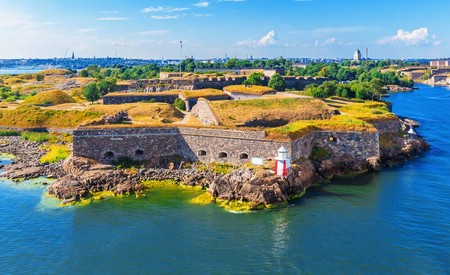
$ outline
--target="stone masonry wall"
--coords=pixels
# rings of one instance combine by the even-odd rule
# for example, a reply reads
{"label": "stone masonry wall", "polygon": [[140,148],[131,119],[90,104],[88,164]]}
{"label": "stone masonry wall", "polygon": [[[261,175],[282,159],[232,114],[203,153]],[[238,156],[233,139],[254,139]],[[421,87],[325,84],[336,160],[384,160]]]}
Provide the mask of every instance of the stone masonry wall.
{"label": "stone masonry wall", "polygon": [[[378,132],[316,132],[314,135],[314,144],[328,151],[332,157],[343,158],[351,157],[360,160],[365,160],[370,157],[379,157],[379,136]],[[334,138],[334,141],[330,140],[330,136]]]}
{"label": "stone masonry wall", "polygon": [[377,121],[369,122],[371,124],[375,127],[380,134],[393,132],[397,132],[401,131],[401,124],[399,120],[397,119],[393,120],[381,121]]}
{"label": "stone masonry wall", "polygon": [[[265,140],[265,131],[246,131],[200,128],[132,128],[98,129],[87,129],[75,130],[73,146],[75,156],[81,156],[91,158],[101,162],[108,163],[122,156],[128,157],[135,160],[146,160],[159,165],[161,158],[179,155],[194,161],[211,162],[224,162],[236,164],[249,162],[252,157],[258,157],[266,159],[271,159],[275,157],[277,149],[282,146],[286,147],[293,161],[310,155],[313,146],[317,145],[330,152],[332,157],[342,158],[349,157],[364,160],[370,157],[379,156],[379,137],[377,132],[316,132],[291,142],[284,142]],[[330,136],[335,137],[332,142]]]}
{"label": "stone masonry wall", "polygon": [[154,99],[156,103],[157,102],[161,102],[166,103],[173,104],[176,98],[178,98],[178,95],[159,95],[155,94],[143,95],[133,95],[131,92],[130,94],[125,96],[123,95],[105,95],[103,98],[103,104],[107,105],[112,104],[118,104],[133,103]]}
{"label": "stone masonry wall", "polygon": [[204,100],[199,100],[196,105],[192,108],[191,112],[191,116],[192,115],[198,119],[203,125],[219,125],[219,122],[213,113],[208,103],[208,101]]}

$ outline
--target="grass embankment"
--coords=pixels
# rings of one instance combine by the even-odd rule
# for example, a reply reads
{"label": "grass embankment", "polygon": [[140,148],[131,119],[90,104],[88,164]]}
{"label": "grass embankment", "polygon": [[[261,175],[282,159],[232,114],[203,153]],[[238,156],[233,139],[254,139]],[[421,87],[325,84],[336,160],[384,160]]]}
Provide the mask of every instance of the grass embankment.
{"label": "grass embankment", "polygon": [[[272,98],[268,99],[257,99],[233,101],[222,101],[210,102],[210,105],[222,124],[227,126],[240,125],[272,127],[286,124],[301,120],[324,119],[331,117],[334,111],[322,101],[317,99],[289,98]],[[253,123],[254,125],[249,125]]]}
{"label": "grass embankment", "polygon": [[132,103],[128,104],[108,105],[93,105],[88,107],[85,111],[111,115],[117,114],[119,112],[127,112],[130,119],[132,119],[133,123],[142,124],[167,124],[175,122],[180,121],[184,118],[184,114],[169,104],[163,103]]}
{"label": "grass embankment", "polygon": [[224,86],[224,91],[226,91],[232,93],[236,93],[252,95],[262,95],[277,92],[273,89],[265,86],[251,85],[253,86],[237,85],[233,85],[225,87]]}
{"label": "grass embankment", "polygon": [[17,107],[16,109],[0,110],[0,126],[13,127],[20,127],[24,128],[33,127],[66,128],[75,128],[84,123],[90,120],[101,117],[101,113],[89,111],[79,111],[73,110],[69,111],[63,110],[51,110],[38,107],[36,106],[25,105]]}
{"label": "grass embankment", "polygon": [[334,116],[328,120],[320,120],[298,121],[284,126],[266,130],[269,139],[279,140],[283,140],[287,139],[294,140],[315,131],[321,130],[326,131],[376,131],[376,128],[369,123],[372,121],[379,121],[395,119],[398,118],[389,111],[386,103],[382,102],[362,101],[364,102],[349,102],[340,106],[339,110],[341,115]]}
{"label": "grass embankment", "polygon": [[202,89],[198,90],[184,90],[180,92],[181,96],[182,96],[186,99],[205,98],[207,99],[211,97],[223,96],[227,96],[226,95],[222,90],[214,89]]}
{"label": "grass embankment", "polygon": [[76,100],[66,93],[60,90],[53,90],[51,91],[45,91],[31,97],[27,98],[24,102],[24,104],[46,105],[56,105],[68,103],[76,103]]}

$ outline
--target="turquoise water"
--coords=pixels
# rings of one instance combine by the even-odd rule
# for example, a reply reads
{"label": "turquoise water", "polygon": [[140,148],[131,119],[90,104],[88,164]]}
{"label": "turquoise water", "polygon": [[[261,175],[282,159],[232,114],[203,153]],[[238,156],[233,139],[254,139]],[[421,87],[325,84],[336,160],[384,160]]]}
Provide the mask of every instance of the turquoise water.
{"label": "turquoise water", "polygon": [[394,103],[394,111],[399,114],[416,118],[423,124],[419,131],[432,145],[431,152],[400,167],[386,169],[379,173],[364,175],[353,179],[337,180],[323,187],[309,189],[305,197],[292,203],[288,208],[245,214],[233,214],[214,206],[198,206],[187,203],[189,196],[176,192],[172,195],[160,193],[151,195],[142,200],[128,199],[107,200],[84,207],[57,208],[53,199],[43,198],[44,188],[31,184],[16,185],[6,182],[0,183],[0,273],[74,274],[137,273],[209,273],[220,274],[241,273],[366,274],[448,274],[450,269],[450,128],[447,119],[449,115],[450,89],[420,86],[420,90],[392,95],[389,99]]}
{"label": "turquoise water", "polygon": [[8,75],[10,74],[15,75],[19,74],[36,73],[42,71],[42,69],[0,69],[0,75]]}

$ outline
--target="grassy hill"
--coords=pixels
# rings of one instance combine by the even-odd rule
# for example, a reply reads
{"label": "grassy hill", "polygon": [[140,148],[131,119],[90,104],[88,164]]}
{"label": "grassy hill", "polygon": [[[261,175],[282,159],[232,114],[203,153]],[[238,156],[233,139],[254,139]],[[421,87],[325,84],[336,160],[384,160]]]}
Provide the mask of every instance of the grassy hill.
{"label": "grassy hill", "polygon": [[269,98],[267,99],[257,99],[229,101],[222,101],[210,102],[211,107],[223,125],[230,126],[234,125],[238,126],[259,127],[274,127],[288,124],[300,120],[330,119],[335,110],[322,101],[317,99],[289,98]]}
{"label": "grassy hill", "polygon": [[50,91],[45,91],[31,97],[27,98],[24,102],[25,104],[44,105],[56,105],[68,103],[76,103],[75,99],[66,93],[60,90],[52,90]]}
{"label": "grassy hill", "polygon": [[225,87],[224,86],[224,91],[226,91],[232,93],[236,93],[254,95],[262,95],[277,92],[273,89],[265,86],[251,85],[253,86],[237,85],[233,85]]}

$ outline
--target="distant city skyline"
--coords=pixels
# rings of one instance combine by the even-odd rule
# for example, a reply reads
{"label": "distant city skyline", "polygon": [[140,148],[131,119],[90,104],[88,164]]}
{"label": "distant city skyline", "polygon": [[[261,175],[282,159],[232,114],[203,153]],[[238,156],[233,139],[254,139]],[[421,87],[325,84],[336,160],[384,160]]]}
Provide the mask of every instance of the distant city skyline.
{"label": "distant city skyline", "polygon": [[262,57],[273,58],[277,57],[346,58],[352,59],[356,49],[360,49],[365,58],[365,49],[369,47],[369,57],[377,59],[384,58],[441,58],[450,56],[450,31],[447,27],[446,17],[437,14],[450,8],[450,1],[433,1],[433,8],[429,2],[416,0],[382,1],[368,0],[364,1],[296,0],[225,0],[203,1],[162,0],[148,1],[113,1],[0,0],[0,59],[17,58],[40,58],[71,57],[73,51],[76,57],[115,57],[150,59],[178,59],[180,55],[180,41],[183,41],[182,57],[187,56],[203,59],[228,56],[237,58]]}

